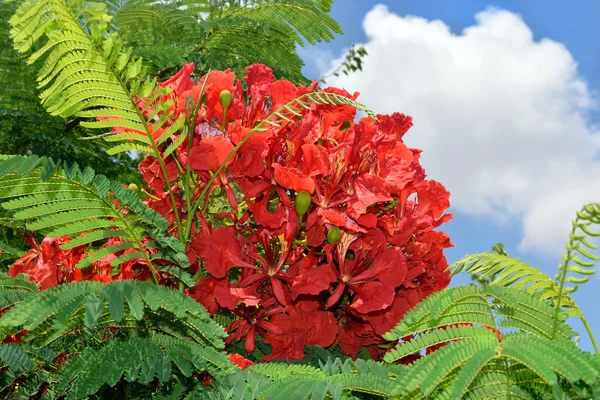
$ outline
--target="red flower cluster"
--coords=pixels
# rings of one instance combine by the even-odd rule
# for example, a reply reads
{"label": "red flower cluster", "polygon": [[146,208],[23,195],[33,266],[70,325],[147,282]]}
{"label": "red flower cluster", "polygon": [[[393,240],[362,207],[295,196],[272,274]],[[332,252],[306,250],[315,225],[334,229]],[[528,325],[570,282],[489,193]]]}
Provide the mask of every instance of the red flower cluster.
{"label": "red flower cluster", "polygon": [[[183,116],[187,130],[178,130],[171,139],[188,134],[177,150],[160,161],[149,156],[138,166],[152,193],[145,202],[170,222],[169,234],[188,236],[187,251],[191,265],[188,271],[204,277],[186,292],[213,313],[226,312],[238,317],[227,328],[228,342],[244,340],[247,353],[254,351],[257,334],[273,351],[263,359],[302,359],[305,345],[339,346],[344,353],[354,357],[365,346],[374,359],[380,359],[390,346],[381,336],[393,328],[406,312],[426,296],[447,286],[450,280],[443,249],[452,246],[447,234],[434,230],[452,217],[444,212],[449,206],[449,194],[440,183],[427,179],[419,161],[420,150],[407,147],[401,139],[413,123],[411,118],[399,113],[355,120],[356,111],[353,107],[308,99],[318,83],[299,87],[286,80],[275,80],[271,69],[259,64],[249,67],[243,84],[231,71],[213,71],[196,82],[190,78],[194,65],[188,64],[172,78],[159,84],[169,92],[158,97],[164,106],[158,108],[141,98],[137,104],[144,115],[157,121],[150,132],[156,140]],[[64,281],[91,279],[108,282],[114,279],[147,279],[151,273],[140,258],[120,265],[120,271],[112,271],[110,256],[96,262],[84,276],[74,267],[84,254],[84,248],[63,251],[58,246],[69,238],[45,239],[11,267],[11,274],[26,272],[45,289]],[[207,204],[219,198],[231,206],[228,212],[213,215],[203,212]],[[353,100],[359,95],[328,87],[323,92]],[[190,216],[190,205],[200,200],[201,192],[208,194],[198,210]],[[184,222],[193,217],[189,233],[175,223]],[[245,141],[232,158],[228,157],[240,142]],[[193,170],[192,181],[187,181],[187,169]],[[271,123],[260,123],[277,112]],[[302,103],[294,100],[306,94]]]}
{"label": "red flower cluster", "polygon": [[[66,283],[75,281],[90,280],[107,283],[114,280],[131,279],[145,280],[151,278],[151,274],[144,259],[138,258],[121,263],[116,272],[110,264],[116,258],[125,253],[134,251],[133,249],[129,249],[108,255],[92,263],[91,267],[84,272],[76,266],[79,261],[86,256],[85,246],[79,246],[66,250],[61,249],[61,245],[72,239],[66,236],[52,238],[46,237],[40,243],[32,236],[25,238],[31,248],[26,254],[14,262],[8,272],[10,276],[15,277],[19,274],[27,274],[31,280],[39,284],[42,291],[62,283]],[[118,244],[123,241],[118,238],[111,238],[102,247]]]}
{"label": "red flower cluster", "polygon": [[68,237],[44,238],[40,245],[33,236],[23,237],[32,248],[22,257],[15,261],[9,271],[10,276],[15,277],[19,274],[27,274],[32,281],[36,282],[40,285],[40,289],[44,290],[64,282],[78,281],[82,280],[82,271],[74,267],[83,256],[83,246],[64,251],[59,246],[71,239]]}
{"label": "red flower cluster", "polygon": [[[187,64],[179,73],[162,85],[170,88],[172,122],[183,113],[192,114],[185,106],[202,95],[204,102],[196,115],[195,134],[189,155],[187,141],[180,147],[177,158],[165,160],[172,182],[178,177],[177,162],[183,171],[189,164],[197,177],[196,188],[202,189],[239,142],[248,139],[217,177],[209,191],[214,196],[225,196],[233,211],[218,215],[216,220],[197,215],[201,222],[194,232],[187,252],[194,270],[203,267],[209,275],[187,292],[212,313],[225,310],[239,317],[227,329],[230,341],[244,340],[248,353],[254,351],[256,334],[273,349],[264,359],[302,359],[305,345],[332,346],[338,344],[343,352],[355,357],[364,345],[376,360],[389,348],[381,336],[392,328],[410,308],[426,296],[447,286],[449,281],[443,249],[452,246],[447,234],[433,230],[452,217],[444,212],[449,206],[449,194],[439,182],[427,180],[419,161],[420,150],[408,148],[401,139],[412,124],[411,118],[399,113],[378,116],[378,121],[366,117],[355,123],[355,110],[352,106],[315,104],[300,109],[292,100],[315,89],[316,83],[308,87],[296,86],[287,80],[275,80],[271,70],[261,64],[248,67],[244,85],[230,72],[213,71],[195,84],[190,78],[193,67]],[[160,200],[150,200],[148,204],[173,222],[172,210],[166,198],[167,188],[154,159],[148,158],[141,163],[142,172]],[[247,137],[260,121],[290,102],[302,116],[278,119],[278,126],[264,124],[265,129]],[[357,97],[337,88],[327,88],[326,92],[353,99]]]}

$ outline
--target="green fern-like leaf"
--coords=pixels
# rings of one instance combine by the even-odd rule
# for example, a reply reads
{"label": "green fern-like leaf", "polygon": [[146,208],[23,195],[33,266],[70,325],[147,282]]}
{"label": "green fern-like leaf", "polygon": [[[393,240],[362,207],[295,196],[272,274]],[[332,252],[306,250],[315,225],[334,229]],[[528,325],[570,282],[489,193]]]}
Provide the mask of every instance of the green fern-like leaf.
{"label": "green fern-like leaf", "polygon": [[493,285],[483,286],[468,285],[449,289],[430,296],[413,308],[393,330],[384,336],[388,340],[400,340],[397,346],[385,355],[385,361],[391,362],[435,346],[442,345],[439,349],[415,362],[401,377],[402,385],[398,384],[394,387],[391,394],[403,399],[430,398],[446,399],[492,397],[536,398],[540,395],[546,396],[562,381],[565,388],[580,387],[590,390],[596,385],[600,376],[600,366],[594,357],[577,349],[572,339],[575,334],[565,322],[567,315],[563,311],[555,321],[554,307],[547,302],[527,292],[513,288]]}
{"label": "green fern-like leaf", "polygon": [[97,392],[104,383],[113,386],[123,379],[129,382],[139,382],[143,384],[148,384],[156,379],[160,382],[167,382],[171,377],[174,369],[188,378],[194,372],[207,372],[216,377],[221,376],[234,369],[233,365],[224,353],[215,350],[184,339],[175,339],[156,334],[152,334],[149,338],[131,338],[125,341],[114,340],[99,349],[89,349],[67,362],[57,375],[57,380],[61,383],[55,388],[58,393],[66,394],[66,398],[71,399],[84,398]]}
{"label": "green fern-like leaf", "polygon": [[[593,225],[600,224],[600,203],[591,203],[584,206],[577,214],[577,218],[573,222],[569,240],[562,262],[559,266],[559,272],[554,280],[536,268],[504,254],[477,254],[467,256],[453,264],[450,268],[454,274],[464,272],[474,274],[484,279],[491,279],[491,285],[498,286],[510,287],[530,293],[552,305],[554,309],[552,318],[544,320],[551,323],[549,332],[552,337],[560,335],[559,328],[560,324],[556,322],[563,310],[567,311],[569,316],[574,316],[581,319],[589,334],[596,352],[600,354],[600,351],[587,321],[570,294],[576,291],[578,286],[587,282],[590,275],[595,273],[594,264],[600,257],[591,252],[597,250],[597,246],[590,242],[590,238],[599,237],[600,233],[593,230]],[[528,322],[521,321],[521,327]]]}
{"label": "green fern-like leaf", "polygon": [[115,17],[112,22],[126,42],[133,47],[135,53],[151,61],[159,71],[175,68],[187,61],[194,61],[199,69],[205,72],[211,69],[223,70],[229,68],[238,74],[243,73],[246,66],[257,63],[273,66],[276,75],[297,82],[307,82],[302,73],[303,62],[296,52],[296,45],[332,40],[334,34],[342,33],[340,26],[328,15],[331,5],[330,0],[300,0],[227,2],[180,0],[160,3],[148,0],[128,0],[111,5],[109,13]]}
{"label": "green fern-like leaf", "polygon": [[11,335],[24,329],[28,331],[22,340],[33,343],[36,347],[44,346],[71,332],[88,329],[101,330],[109,326],[124,327],[141,330],[152,328],[162,331],[176,337],[190,338],[197,342],[220,349],[224,348],[223,338],[226,336],[222,327],[210,319],[207,311],[191,298],[180,292],[164,287],[137,281],[117,281],[106,285],[98,282],[78,282],[61,285],[26,298],[4,313],[0,319],[0,335]]}
{"label": "green fern-like leaf", "polygon": [[30,282],[29,276],[21,274],[14,278],[10,277],[6,274],[0,272],[0,309],[1,309],[14,304],[40,291],[36,283]]}
{"label": "green fern-like leaf", "polygon": [[[0,162],[0,170],[4,172],[0,179],[0,200],[3,208],[10,211],[14,220],[25,222],[29,230],[40,231],[50,236],[74,235],[87,232],[62,245],[63,249],[105,241],[111,238],[120,238],[121,243],[106,247],[90,253],[79,262],[77,267],[84,268],[103,257],[128,250],[136,250],[128,253],[128,258],[143,258],[152,266],[147,250],[142,244],[142,239],[152,234],[156,237],[161,249],[169,251],[176,262],[185,267],[188,263],[185,254],[185,250],[180,243],[164,233],[168,224],[159,214],[144,205],[135,193],[126,189],[120,183],[108,181],[103,175],[96,175],[93,170],[87,168],[82,171],[78,166],[61,166],[50,159],[42,158],[18,157],[13,157]],[[119,263],[127,260],[120,257]],[[48,171],[48,164],[53,167]],[[27,171],[27,175],[20,174]]]}
{"label": "green fern-like leaf", "polygon": [[[131,48],[126,47],[121,37],[115,32],[111,32],[111,10],[106,3],[86,1],[43,0],[27,0],[19,3],[16,12],[9,21],[13,27],[11,33],[15,49],[23,53],[35,50],[29,57],[28,63],[39,65],[38,81],[42,91],[40,95],[43,104],[49,113],[65,118],[74,117],[82,119],[80,125],[87,128],[113,129],[127,133],[114,135],[108,152],[109,156],[132,151],[150,155],[158,159],[163,175],[168,183],[163,155],[153,138],[154,132],[162,127],[168,119],[154,120],[157,111],[165,105],[155,100],[170,90],[157,87],[156,80],[146,79],[147,70],[140,57],[133,57]],[[149,96],[154,99],[149,104],[147,119],[138,107],[137,100]]]}

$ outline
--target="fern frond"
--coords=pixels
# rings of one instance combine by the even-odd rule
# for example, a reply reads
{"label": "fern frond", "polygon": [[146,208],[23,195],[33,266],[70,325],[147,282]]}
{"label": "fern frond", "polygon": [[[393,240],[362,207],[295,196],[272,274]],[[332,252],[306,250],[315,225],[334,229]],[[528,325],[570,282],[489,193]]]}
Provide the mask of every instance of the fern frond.
{"label": "fern frond", "polygon": [[147,70],[140,57],[133,57],[131,48],[127,48],[116,32],[109,33],[109,23],[112,19],[107,4],[99,2],[66,2],[62,0],[27,0],[20,3],[10,22],[13,27],[11,34],[16,49],[21,52],[27,52],[35,48],[28,62],[40,65],[38,76],[42,103],[49,113],[65,118],[76,117],[93,120],[81,122],[81,126],[89,128],[111,128],[129,133],[124,135],[114,135],[111,140],[116,144],[108,149],[108,156],[133,151],[151,155],[158,160],[164,179],[170,184],[163,157],[153,137],[154,130],[159,128],[153,114],[145,117],[138,107],[138,100],[154,94],[165,94],[170,90],[158,87],[155,80],[146,79]]}
{"label": "fern frond", "polygon": [[14,373],[18,373],[28,371],[34,369],[35,365],[31,359],[19,345],[10,343],[0,343],[0,368],[7,366]]}
{"label": "fern frond", "polygon": [[[439,292],[428,297],[407,313],[395,328],[383,337],[387,340],[396,340],[408,335],[421,332],[436,327],[451,324],[463,324],[477,322],[491,326],[495,324],[488,299],[482,289],[473,285],[465,285]],[[464,304],[468,307],[456,311],[453,309]],[[481,305],[485,306],[485,312],[481,312]]]}
{"label": "fern frond", "polygon": [[595,362],[590,360],[589,355],[576,348],[573,343],[561,342],[522,333],[508,334],[500,343],[492,337],[473,337],[450,344],[415,362],[402,377],[405,387],[397,386],[391,394],[403,399],[421,398],[416,393],[417,389],[424,398],[456,399],[461,398],[510,398],[514,395],[518,398],[537,398],[549,394],[559,381],[568,382],[572,385],[584,385],[587,389],[597,384],[600,376],[600,370]]}
{"label": "fern frond", "polygon": [[[0,170],[4,172],[0,179],[0,199],[2,207],[10,211],[14,220],[25,222],[29,230],[40,231],[52,236],[59,236],[86,233],[64,244],[62,248],[67,249],[86,244],[91,244],[113,238],[121,238],[122,242],[87,254],[77,265],[78,268],[84,268],[104,257],[113,254],[120,257],[118,253],[127,250],[135,250],[125,258],[119,258],[120,263],[126,261],[127,257],[144,258],[152,269],[151,261],[142,243],[144,237],[154,235],[161,245],[165,243],[165,250],[173,254],[171,258],[182,265],[187,266],[185,251],[179,242],[175,244],[163,234],[169,224],[159,214],[144,205],[135,193],[126,189],[120,183],[108,181],[103,175],[97,175],[89,168],[82,170],[77,166],[62,166],[47,158],[34,158],[34,164],[29,157],[14,157],[0,162]],[[29,174],[20,177],[23,170]]]}
{"label": "fern frond", "polygon": [[1,309],[14,304],[38,292],[39,288],[37,284],[30,282],[29,275],[21,274],[14,278],[10,277],[6,274],[0,272],[0,309]]}
{"label": "fern frond", "polygon": [[236,18],[243,17],[268,24],[282,33],[292,37],[297,44],[304,45],[302,37],[312,44],[323,41],[328,42],[334,38],[334,33],[343,33],[338,23],[323,10],[318,3],[312,2],[293,0],[287,0],[278,2],[264,1],[255,1],[253,7],[241,7],[233,11],[224,18]]}
{"label": "fern frond", "polygon": [[[496,277],[490,284],[501,286],[510,286],[534,294],[540,298],[546,300],[556,300],[559,292],[559,285],[541,270],[519,260],[505,255],[486,253],[467,255],[450,266],[453,275],[460,273],[475,273],[484,278],[489,278]],[[563,304],[569,308],[577,308],[576,304],[568,295],[564,294]]]}
{"label": "fern frond", "polygon": [[[589,334],[596,352],[600,355],[600,350],[597,345],[588,323],[575,301],[568,295],[577,290],[578,285],[586,283],[591,275],[595,273],[595,262],[600,260],[600,256],[591,253],[598,248],[589,239],[600,235],[592,229],[593,225],[600,224],[600,203],[591,203],[586,205],[579,211],[573,224],[563,261],[559,266],[559,272],[554,281],[540,270],[518,260],[511,258],[504,254],[491,254],[485,253],[466,256],[449,267],[454,273],[465,272],[491,279],[491,285],[498,286],[510,287],[530,293],[547,302],[553,307],[553,315],[550,320],[545,319],[541,324],[550,322],[551,326],[548,332],[553,338],[561,334],[558,321],[561,313],[566,310],[570,316],[575,316],[581,319]],[[521,329],[528,324],[532,326],[533,321],[520,321],[515,328]]]}
{"label": "fern frond", "polygon": [[[30,56],[29,62],[33,63],[42,58],[46,59],[38,77],[41,85],[47,88],[41,93],[42,101],[53,114],[68,117],[90,108],[115,108],[130,112],[132,116],[138,113],[129,88],[139,86],[144,75],[140,60],[130,59],[127,52],[113,34],[102,38],[102,31],[109,19],[104,5],[100,3],[92,3],[84,9],[71,8],[63,1],[47,0],[42,2],[32,1],[22,2],[10,22],[13,26],[12,36],[17,49],[22,52],[30,50],[35,43],[42,41],[41,47]],[[87,32],[82,23],[90,30]]]}
{"label": "fern frond", "polygon": [[[401,376],[402,386],[398,384],[392,391],[392,395],[405,399],[426,398],[454,399],[459,398],[476,398],[481,395],[501,397],[534,398],[541,393],[547,393],[561,381],[567,385],[590,388],[597,384],[600,377],[600,366],[596,358],[578,349],[572,340],[574,332],[565,322],[567,316],[564,312],[554,319],[554,309],[551,304],[524,291],[513,288],[492,285],[482,286],[469,285],[448,289],[430,296],[413,308],[393,330],[383,336],[388,340],[400,340],[397,346],[385,355],[384,361],[392,362],[436,345],[446,345],[417,361]],[[487,323],[470,318],[484,309],[488,316]],[[553,334],[555,320],[557,336]],[[412,338],[406,340],[401,339],[408,336]],[[454,321],[448,326],[447,320]]]}
{"label": "fern frond", "polygon": [[24,329],[28,331],[22,340],[32,342],[38,347],[43,346],[70,332],[88,329],[102,329],[109,326],[125,326],[138,329],[147,329],[151,327],[181,338],[191,338],[197,342],[221,349],[225,346],[222,339],[226,336],[222,328],[209,318],[208,312],[194,300],[182,293],[168,288],[137,281],[117,281],[105,285],[98,282],[76,282],[57,286],[26,298],[4,313],[0,319],[0,334],[13,334]]}
{"label": "fern frond", "polygon": [[234,369],[233,365],[225,354],[186,340],[169,338],[154,333],[149,339],[139,338],[130,338],[125,341],[114,340],[99,349],[86,349],[78,356],[68,361],[58,374],[57,378],[59,382],[56,389],[58,393],[66,394],[68,398],[82,398],[96,393],[104,383],[114,386],[123,378],[129,382],[139,382],[143,384],[148,384],[156,379],[160,382],[165,382],[169,380],[174,369],[188,378],[194,372],[208,372],[217,377]]}
{"label": "fern frond", "polygon": [[412,340],[400,343],[397,347],[390,351],[386,356],[386,361],[398,360],[411,354],[417,353],[424,349],[437,345],[449,343],[450,341],[459,340],[481,336],[495,337],[496,335],[489,330],[481,327],[461,326],[452,326],[443,329],[427,331],[417,336]]}
{"label": "fern frond", "polygon": [[304,45],[306,41],[312,44],[331,40],[334,34],[342,33],[340,26],[328,15],[332,3],[325,0],[288,0],[275,2],[267,1],[233,2],[211,2],[185,1],[156,2],[148,0],[130,0],[111,5],[109,12],[115,17],[112,22],[126,42],[133,47],[135,53],[151,61],[160,71],[176,67],[188,61],[194,61],[199,69],[205,71],[231,69],[238,74],[243,73],[246,66],[257,63],[272,66],[276,75],[297,82],[307,82],[302,75],[303,62],[296,52],[296,45]]}

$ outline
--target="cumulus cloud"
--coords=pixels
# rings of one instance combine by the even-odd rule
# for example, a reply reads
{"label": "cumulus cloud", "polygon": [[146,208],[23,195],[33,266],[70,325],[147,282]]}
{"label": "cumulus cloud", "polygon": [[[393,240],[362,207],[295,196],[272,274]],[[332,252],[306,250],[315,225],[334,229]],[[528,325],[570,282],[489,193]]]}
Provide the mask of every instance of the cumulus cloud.
{"label": "cumulus cloud", "polygon": [[[522,224],[523,236],[521,246],[523,250],[541,250],[553,255],[563,250],[574,214],[584,202],[600,200],[600,173],[598,129],[590,124],[588,115],[596,106],[585,81],[578,75],[577,64],[570,53],[561,43],[548,39],[535,40],[531,30],[519,15],[492,7],[475,15],[476,23],[455,35],[443,21],[393,14],[384,6],[378,5],[364,17],[363,27],[368,40],[364,45],[369,54],[362,71],[329,79],[327,84],[361,92],[359,100],[379,113],[403,112],[414,117],[414,126],[406,137],[407,144],[424,149],[422,160],[429,176],[440,181],[452,191],[452,207],[462,212],[494,218],[498,222]],[[337,65],[339,58],[328,66]]]}

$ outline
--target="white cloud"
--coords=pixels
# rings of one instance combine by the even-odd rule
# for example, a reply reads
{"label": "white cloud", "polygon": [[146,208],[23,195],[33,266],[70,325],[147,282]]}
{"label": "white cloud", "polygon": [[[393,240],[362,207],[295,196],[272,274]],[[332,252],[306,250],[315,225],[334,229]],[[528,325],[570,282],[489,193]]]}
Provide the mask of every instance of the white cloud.
{"label": "white cloud", "polygon": [[[520,246],[526,250],[540,250],[557,255],[564,247],[575,211],[585,202],[600,200],[600,163],[597,159],[600,142],[595,128],[590,125],[586,114],[596,106],[586,84],[578,74],[576,61],[562,44],[548,39],[534,41],[532,32],[520,16],[508,11],[490,8],[475,15],[476,24],[467,28],[459,35],[453,34],[444,22],[393,14],[384,6],[378,5],[366,15],[363,24],[368,41],[364,45],[369,54],[362,71],[328,80],[328,84],[361,92],[359,100],[379,113],[402,112],[413,116],[415,125],[405,138],[407,144],[424,149],[422,161],[430,177],[439,180],[451,190],[453,209],[473,214],[493,217],[500,222],[522,222],[523,238]],[[340,58],[328,66],[336,65]]]}

